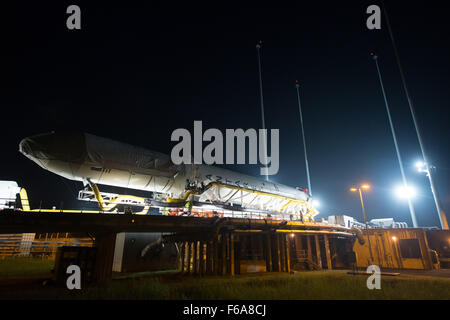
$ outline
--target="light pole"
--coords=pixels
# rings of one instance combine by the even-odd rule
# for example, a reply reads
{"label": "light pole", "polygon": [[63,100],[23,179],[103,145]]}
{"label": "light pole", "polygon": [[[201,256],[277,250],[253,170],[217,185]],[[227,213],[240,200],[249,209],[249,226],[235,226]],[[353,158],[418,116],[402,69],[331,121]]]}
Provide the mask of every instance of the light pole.
{"label": "light pole", "polygon": [[366,227],[366,232],[368,241],[370,257],[372,265],[373,263],[373,257],[370,240],[368,229],[367,219],[366,216],[364,204],[362,194],[362,189],[368,190],[371,187],[367,184],[365,184],[358,187],[354,187],[350,188],[350,191],[355,192],[359,192],[362,208],[364,218],[364,222]]}
{"label": "light pole", "polygon": [[300,100],[299,89],[300,86],[298,80],[296,80],[296,86],[298,103],[300,119],[300,123],[303,141],[304,154],[305,160],[307,178],[308,188],[308,192],[312,197],[312,192],[310,178],[309,167],[307,155],[306,144],[305,134],[304,132],[303,119]]}
{"label": "light pole", "polygon": [[[265,124],[264,107],[263,95],[262,76],[261,55],[260,51],[262,46],[262,41],[260,40],[256,45],[258,61],[259,78],[260,92],[261,109],[262,121],[262,126],[263,132],[264,132],[266,128]],[[267,134],[263,136],[265,137],[265,141],[263,141],[264,151],[263,149],[264,157],[264,165],[267,171]],[[265,177],[267,182],[268,180],[269,182],[268,174],[266,171]]]}
{"label": "light pole", "polygon": [[428,164],[429,162],[423,141],[420,128],[418,124],[417,118],[413,102],[406,84],[406,80],[404,74],[403,69],[392,30],[384,1],[381,1],[388,29],[394,52],[400,73],[401,78],[402,82],[403,88],[405,92],[409,107],[411,115],[414,125],[419,144],[426,169],[427,174],[430,184],[435,204],[441,225],[442,230],[449,230],[448,224],[445,213],[441,207],[438,199],[437,192],[432,175],[429,169]]}
{"label": "light pole", "polygon": [[[384,100],[387,113],[393,139],[396,152],[400,168],[402,178],[403,182],[403,186],[405,190],[408,190],[408,186],[406,176],[404,170],[400,153],[396,135],[392,120],[392,119],[389,107],[386,96],[380,70],[378,63],[378,56],[372,52],[370,54],[375,62],[376,67],[381,87]],[[417,228],[418,226],[413,205],[410,197],[407,197],[408,204],[411,217],[414,228]]]}

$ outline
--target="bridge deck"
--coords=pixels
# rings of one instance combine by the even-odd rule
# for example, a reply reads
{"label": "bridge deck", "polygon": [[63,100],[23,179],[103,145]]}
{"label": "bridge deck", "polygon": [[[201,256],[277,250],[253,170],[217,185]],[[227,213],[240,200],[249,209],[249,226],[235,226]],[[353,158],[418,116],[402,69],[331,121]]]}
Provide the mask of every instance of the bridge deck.
{"label": "bridge deck", "polygon": [[349,229],[341,226],[307,222],[233,218],[206,218],[178,216],[112,214],[74,213],[44,213],[9,210],[2,210],[0,214],[0,233],[16,233],[69,232],[109,233],[130,232],[203,232],[212,230],[219,226],[242,230],[261,230],[276,229],[285,232],[289,230],[317,231],[351,235]]}

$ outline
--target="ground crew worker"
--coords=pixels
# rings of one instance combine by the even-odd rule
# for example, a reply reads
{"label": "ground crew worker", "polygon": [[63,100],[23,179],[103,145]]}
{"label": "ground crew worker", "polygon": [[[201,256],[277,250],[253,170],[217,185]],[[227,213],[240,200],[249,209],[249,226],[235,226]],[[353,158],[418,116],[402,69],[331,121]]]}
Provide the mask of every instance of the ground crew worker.
{"label": "ground crew worker", "polygon": [[187,215],[189,216],[191,215],[192,207],[192,203],[191,201],[187,201],[185,205],[185,207],[187,210]]}

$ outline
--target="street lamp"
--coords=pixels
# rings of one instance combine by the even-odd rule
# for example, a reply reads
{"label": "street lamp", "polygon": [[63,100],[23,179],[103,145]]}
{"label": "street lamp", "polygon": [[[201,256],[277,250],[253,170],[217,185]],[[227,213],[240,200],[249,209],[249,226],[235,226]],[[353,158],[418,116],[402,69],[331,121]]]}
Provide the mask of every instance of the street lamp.
{"label": "street lamp", "polygon": [[426,173],[426,175],[428,178],[430,174],[430,170],[435,169],[435,167],[430,165],[427,165],[426,163],[419,161],[415,163],[415,165],[420,173]]}
{"label": "street lamp", "polygon": [[312,202],[312,206],[318,208],[316,207],[320,207],[320,202],[317,200],[313,200]]}
{"label": "street lamp", "polygon": [[364,184],[359,187],[352,187],[351,186],[350,191],[355,192],[359,192],[362,208],[364,218],[364,222],[366,227],[367,239],[368,239],[369,251],[372,265],[373,263],[373,256],[371,248],[370,238],[369,236],[367,220],[364,206],[362,194],[362,189],[366,190],[370,189],[370,185],[366,184]]}
{"label": "street lamp", "polygon": [[402,198],[411,199],[409,198],[414,198],[417,193],[415,189],[413,187],[409,186],[406,188],[403,186],[398,186],[395,190],[397,197]]}

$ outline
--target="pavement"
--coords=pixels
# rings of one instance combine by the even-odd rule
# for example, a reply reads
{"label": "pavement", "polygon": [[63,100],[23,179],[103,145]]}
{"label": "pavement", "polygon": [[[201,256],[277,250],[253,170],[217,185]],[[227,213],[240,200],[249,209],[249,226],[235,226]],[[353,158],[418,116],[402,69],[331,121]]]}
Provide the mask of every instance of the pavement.
{"label": "pavement", "polygon": [[425,276],[435,277],[442,278],[446,278],[450,279],[450,269],[441,269],[439,270],[401,270],[396,272],[399,272],[402,276],[402,274],[406,275]]}
{"label": "pavement", "polygon": [[[397,276],[407,275],[412,276],[423,276],[428,277],[445,278],[450,279],[450,269],[430,270],[410,270],[400,269],[402,270],[396,269],[382,269],[381,272],[382,275]],[[366,275],[368,274],[364,270],[360,270],[356,271],[348,270],[349,273],[359,275]]]}

